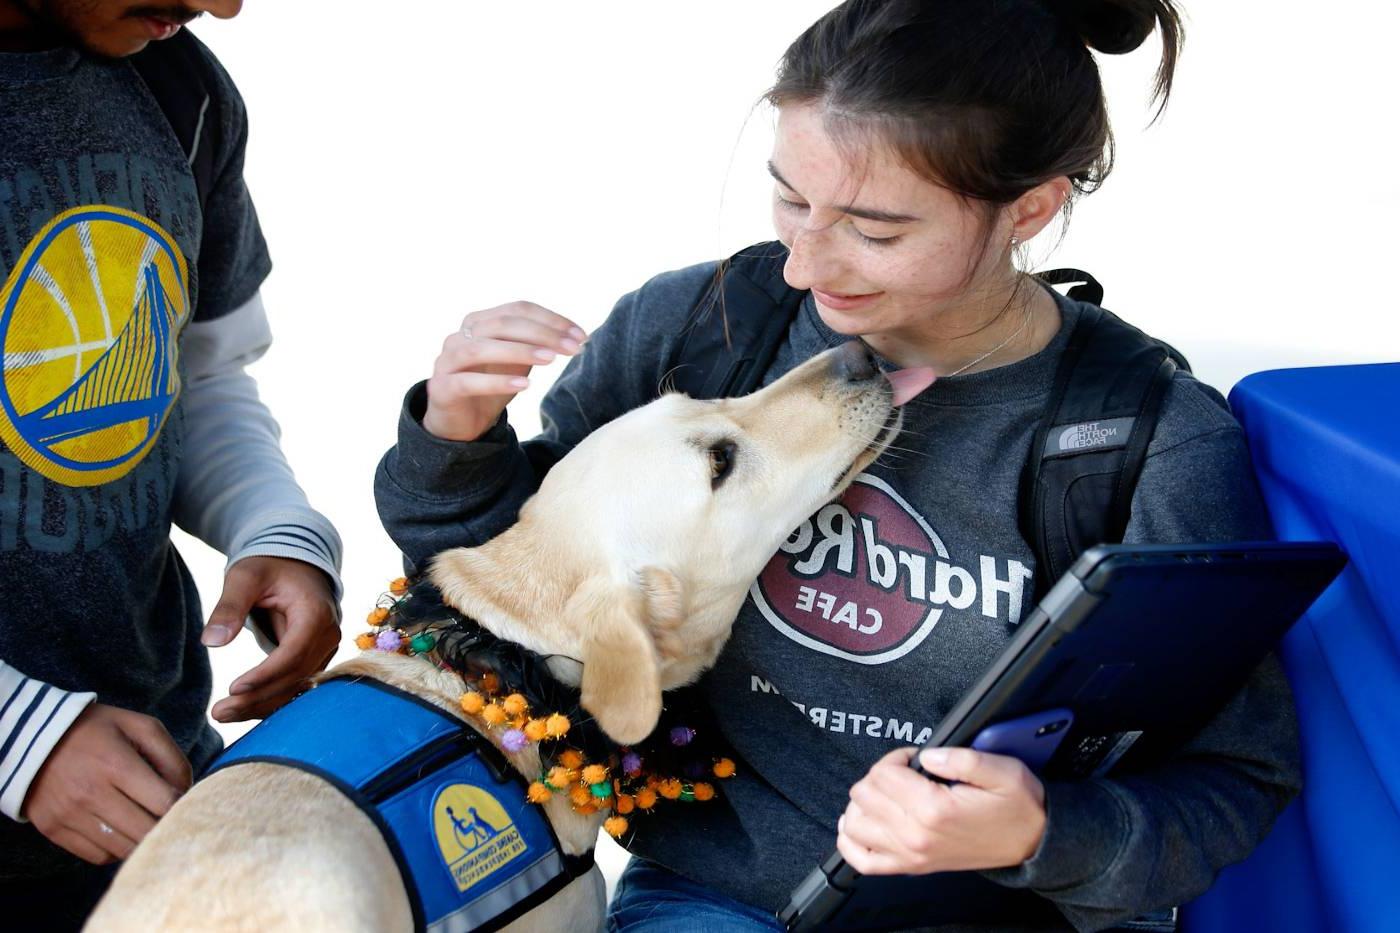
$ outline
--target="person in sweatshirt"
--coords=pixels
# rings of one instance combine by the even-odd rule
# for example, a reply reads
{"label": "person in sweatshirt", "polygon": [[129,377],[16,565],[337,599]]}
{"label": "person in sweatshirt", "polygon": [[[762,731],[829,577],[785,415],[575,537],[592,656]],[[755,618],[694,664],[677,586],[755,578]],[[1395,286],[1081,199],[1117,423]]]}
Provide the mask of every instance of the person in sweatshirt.
{"label": "person in sweatshirt", "polygon": [[[1168,764],[1132,778],[1043,783],[1014,758],[961,749],[924,753],[923,768],[958,785],[935,784],[906,767],[916,746],[1008,643],[1036,593],[1037,559],[1018,525],[1017,483],[1069,332],[1082,309],[1017,269],[1018,249],[1109,173],[1112,148],[1094,52],[1126,53],[1160,30],[1164,50],[1156,93],[1165,104],[1182,33],[1178,12],[1168,0],[850,0],[811,25],[788,49],[767,100],[776,107],[773,216],[779,242],[743,251],[770,262],[777,286],[803,291],[801,309],[763,379],[766,384],[817,353],[859,336],[887,368],[931,367],[940,378],[907,406],[899,449],[868,468],[845,494],[796,529],[754,584],[723,654],[698,687],[739,768],[714,805],[669,808],[634,821],[633,856],[609,908],[612,931],[772,930],[791,890],[835,844],[861,873],[977,872],[1005,892],[994,915],[978,904],[941,901],[928,917],[939,929],[1099,929],[1200,895],[1222,867],[1249,854],[1299,787],[1297,736],[1289,689],[1275,658],[1266,662],[1227,707]],[[712,262],[658,275],[623,299],[589,338],[567,317],[525,301],[472,313],[446,341],[430,378],[407,393],[396,445],[382,459],[374,485],[382,521],[415,570],[444,548],[481,543],[509,526],[548,468],[597,427],[656,396],[674,353],[721,267]],[[1218,394],[1182,371],[1170,387],[1132,502],[1127,542],[1228,541],[1271,537],[1240,429]],[[532,368],[562,355],[572,358],[542,404],[543,435],[522,443],[505,414]],[[745,469],[743,437],[736,432],[732,469]]]}
{"label": "person in sweatshirt", "polygon": [[[0,567],[0,915],[26,929],[63,930],[80,926],[116,867],[218,752],[222,745],[206,714],[212,690],[207,646],[228,644],[253,611],[264,638],[276,646],[265,661],[237,679],[212,712],[222,722],[262,717],[295,694],[307,676],[325,665],[339,643],[340,541],[329,521],[309,507],[280,450],[277,427],[244,368],[264,353],[271,339],[259,292],[271,263],[243,177],[247,119],[239,93],[212,55],[180,26],[204,12],[226,19],[239,12],[240,0],[0,0]],[[181,48],[208,85],[189,152],[131,58]],[[172,520],[229,556],[221,600],[205,622],[194,582],[169,538]],[[212,158],[209,190],[199,190],[191,166]]]}

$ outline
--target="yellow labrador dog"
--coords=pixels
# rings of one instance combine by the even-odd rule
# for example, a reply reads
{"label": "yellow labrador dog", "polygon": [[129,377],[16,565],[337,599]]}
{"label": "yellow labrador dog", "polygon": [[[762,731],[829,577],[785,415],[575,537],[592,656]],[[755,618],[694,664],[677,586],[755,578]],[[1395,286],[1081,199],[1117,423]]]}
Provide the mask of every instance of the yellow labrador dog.
{"label": "yellow labrador dog", "polygon": [[[795,526],[835,496],[884,451],[901,426],[900,404],[932,381],[926,370],[881,375],[862,344],[855,341],[814,358],[759,392],[738,399],[700,401],[669,394],[598,429],[556,465],[510,529],[482,546],[448,551],[436,557],[429,574],[447,601],[495,635],[551,657],[554,676],[580,688],[582,706],[621,744],[643,739],[657,724],[664,690],[690,683],[716,661],[752,580]],[[312,774],[265,762],[219,770],[187,793],[138,847],[89,922],[92,931],[212,930],[229,931],[411,931],[415,925],[395,861],[376,826],[333,786]],[[460,717],[463,679],[416,657],[368,652],[332,670],[328,676],[363,675],[393,685]],[[605,910],[602,880],[596,867],[511,924],[509,930],[598,930]],[[595,845],[603,815],[580,815],[558,794],[544,808],[565,854],[584,854]],[[506,757],[523,776],[540,774],[539,750],[531,745]]]}

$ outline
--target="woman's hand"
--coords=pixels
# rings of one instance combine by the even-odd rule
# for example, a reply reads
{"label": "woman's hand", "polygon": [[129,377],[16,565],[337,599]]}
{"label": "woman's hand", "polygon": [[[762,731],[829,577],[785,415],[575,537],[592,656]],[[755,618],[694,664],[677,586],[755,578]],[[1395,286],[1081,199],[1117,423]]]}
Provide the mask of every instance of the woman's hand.
{"label": "woman's hand", "polygon": [[533,366],[552,361],[558,355],[575,355],[587,338],[583,330],[568,319],[531,302],[514,302],[467,315],[458,331],[446,338],[427,385],[428,402],[422,425],[433,435],[447,440],[474,441],[494,424],[509,401],[529,384],[527,377]]}
{"label": "woman's hand", "polygon": [[928,779],[908,766],[916,749],[904,748],[884,756],[850,792],[850,802],[838,825],[838,849],[850,865],[863,874],[922,874],[936,871],[989,869],[1017,865],[1033,856],[1047,826],[1043,784],[1016,758],[959,748],[931,749],[923,752],[919,762],[928,773],[960,783],[944,785]]}

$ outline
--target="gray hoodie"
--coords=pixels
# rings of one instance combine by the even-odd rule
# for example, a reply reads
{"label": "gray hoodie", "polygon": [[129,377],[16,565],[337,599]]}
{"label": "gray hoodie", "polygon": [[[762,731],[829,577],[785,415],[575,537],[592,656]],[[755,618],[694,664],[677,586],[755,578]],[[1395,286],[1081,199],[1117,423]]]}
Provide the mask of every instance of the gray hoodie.
{"label": "gray hoodie", "polygon": [[[1043,352],[1007,366],[939,381],[908,406],[900,449],[870,467],[846,493],[797,529],[754,584],[723,654],[700,688],[740,766],[715,804],[670,808],[636,821],[631,850],[736,899],[774,911],[832,845],[849,788],[890,749],[920,742],[1009,641],[1033,600],[1036,560],[1017,527],[1018,476],[1079,304],[1059,297],[1064,326]],[[1183,903],[1205,891],[1220,868],[1247,856],[1300,786],[1296,728],[1288,685],[1272,656],[1225,710],[1173,762],[1148,775],[1047,785],[1048,827],[1039,851],[1021,866],[983,873],[1003,886],[1032,890],[1053,902],[1059,913],[1049,927],[1101,928],[1150,909]],[[543,435],[520,443],[504,418],[476,443],[435,439],[420,424],[426,397],[421,384],[408,392],[396,444],[383,458],[374,483],[381,518],[413,567],[444,548],[482,543],[509,525],[548,467],[597,426],[656,397],[662,371],[716,265],[709,263],[658,276],[623,299],[543,400]],[[1271,537],[1240,429],[1219,394],[1182,372],[1169,390],[1133,502],[1127,542],[1254,541]],[[809,295],[764,381],[847,339],[822,324]],[[1048,928],[1030,912],[1010,926]],[[977,929],[970,921],[938,928]]]}

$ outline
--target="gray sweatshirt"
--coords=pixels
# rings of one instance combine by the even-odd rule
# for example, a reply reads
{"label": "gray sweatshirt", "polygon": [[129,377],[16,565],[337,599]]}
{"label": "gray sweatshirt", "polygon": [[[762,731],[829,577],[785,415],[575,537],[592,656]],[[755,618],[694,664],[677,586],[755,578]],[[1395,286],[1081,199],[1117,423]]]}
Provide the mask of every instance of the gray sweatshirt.
{"label": "gray sweatshirt", "polygon": [[[1007,366],[939,381],[909,405],[899,451],[871,466],[844,495],[798,528],[754,584],[721,657],[700,687],[739,763],[739,774],[721,785],[722,802],[670,808],[637,821],[632,851],[739,900],[776,911],[794,886],[832,847],[849,788],[888,750],[920,742],[1009,641],[1033,599],[1036,560],[1017,527],[1017,480],[1078,303],[1058,298],[1065,326],[1043,352]],[[1050,925],[1101,928],[1153,908],[1183,903],[1206,890],[1219,868],[1247,856],[1300,786],[1296,728],[1288,685],[1272,656],[1226,709],[1171,763],[1147,775],[1047,785],[1048,828],[1038,851],[1026,864],[983,874],[1004,886],[1029,889],[1050,899],[1063,917]],[[447,547],[482,543],[509,525],[548,467],[597,426],[655,397],[662,369],[715,266],[706,264],[658,276],[622,299],[542,402],[544,434],[522,444],[504,418],[476,443],[447,442],[429,435],[420,424],[426,395],[421,384],[408,393],[396,444],[382,460],[374,483],[381,517],[412,567]],[[1229,541],[1272,537],[1240,430],[1220,395],[1183,372],[1171,387],[1135,494],[1126,539],[1131,542]],[[823,325],[809,296],[764,382],[846,339]],[[977,929],[973,918],[941,929]],[[1027,914],[1023,928],[1047,928]]]}

